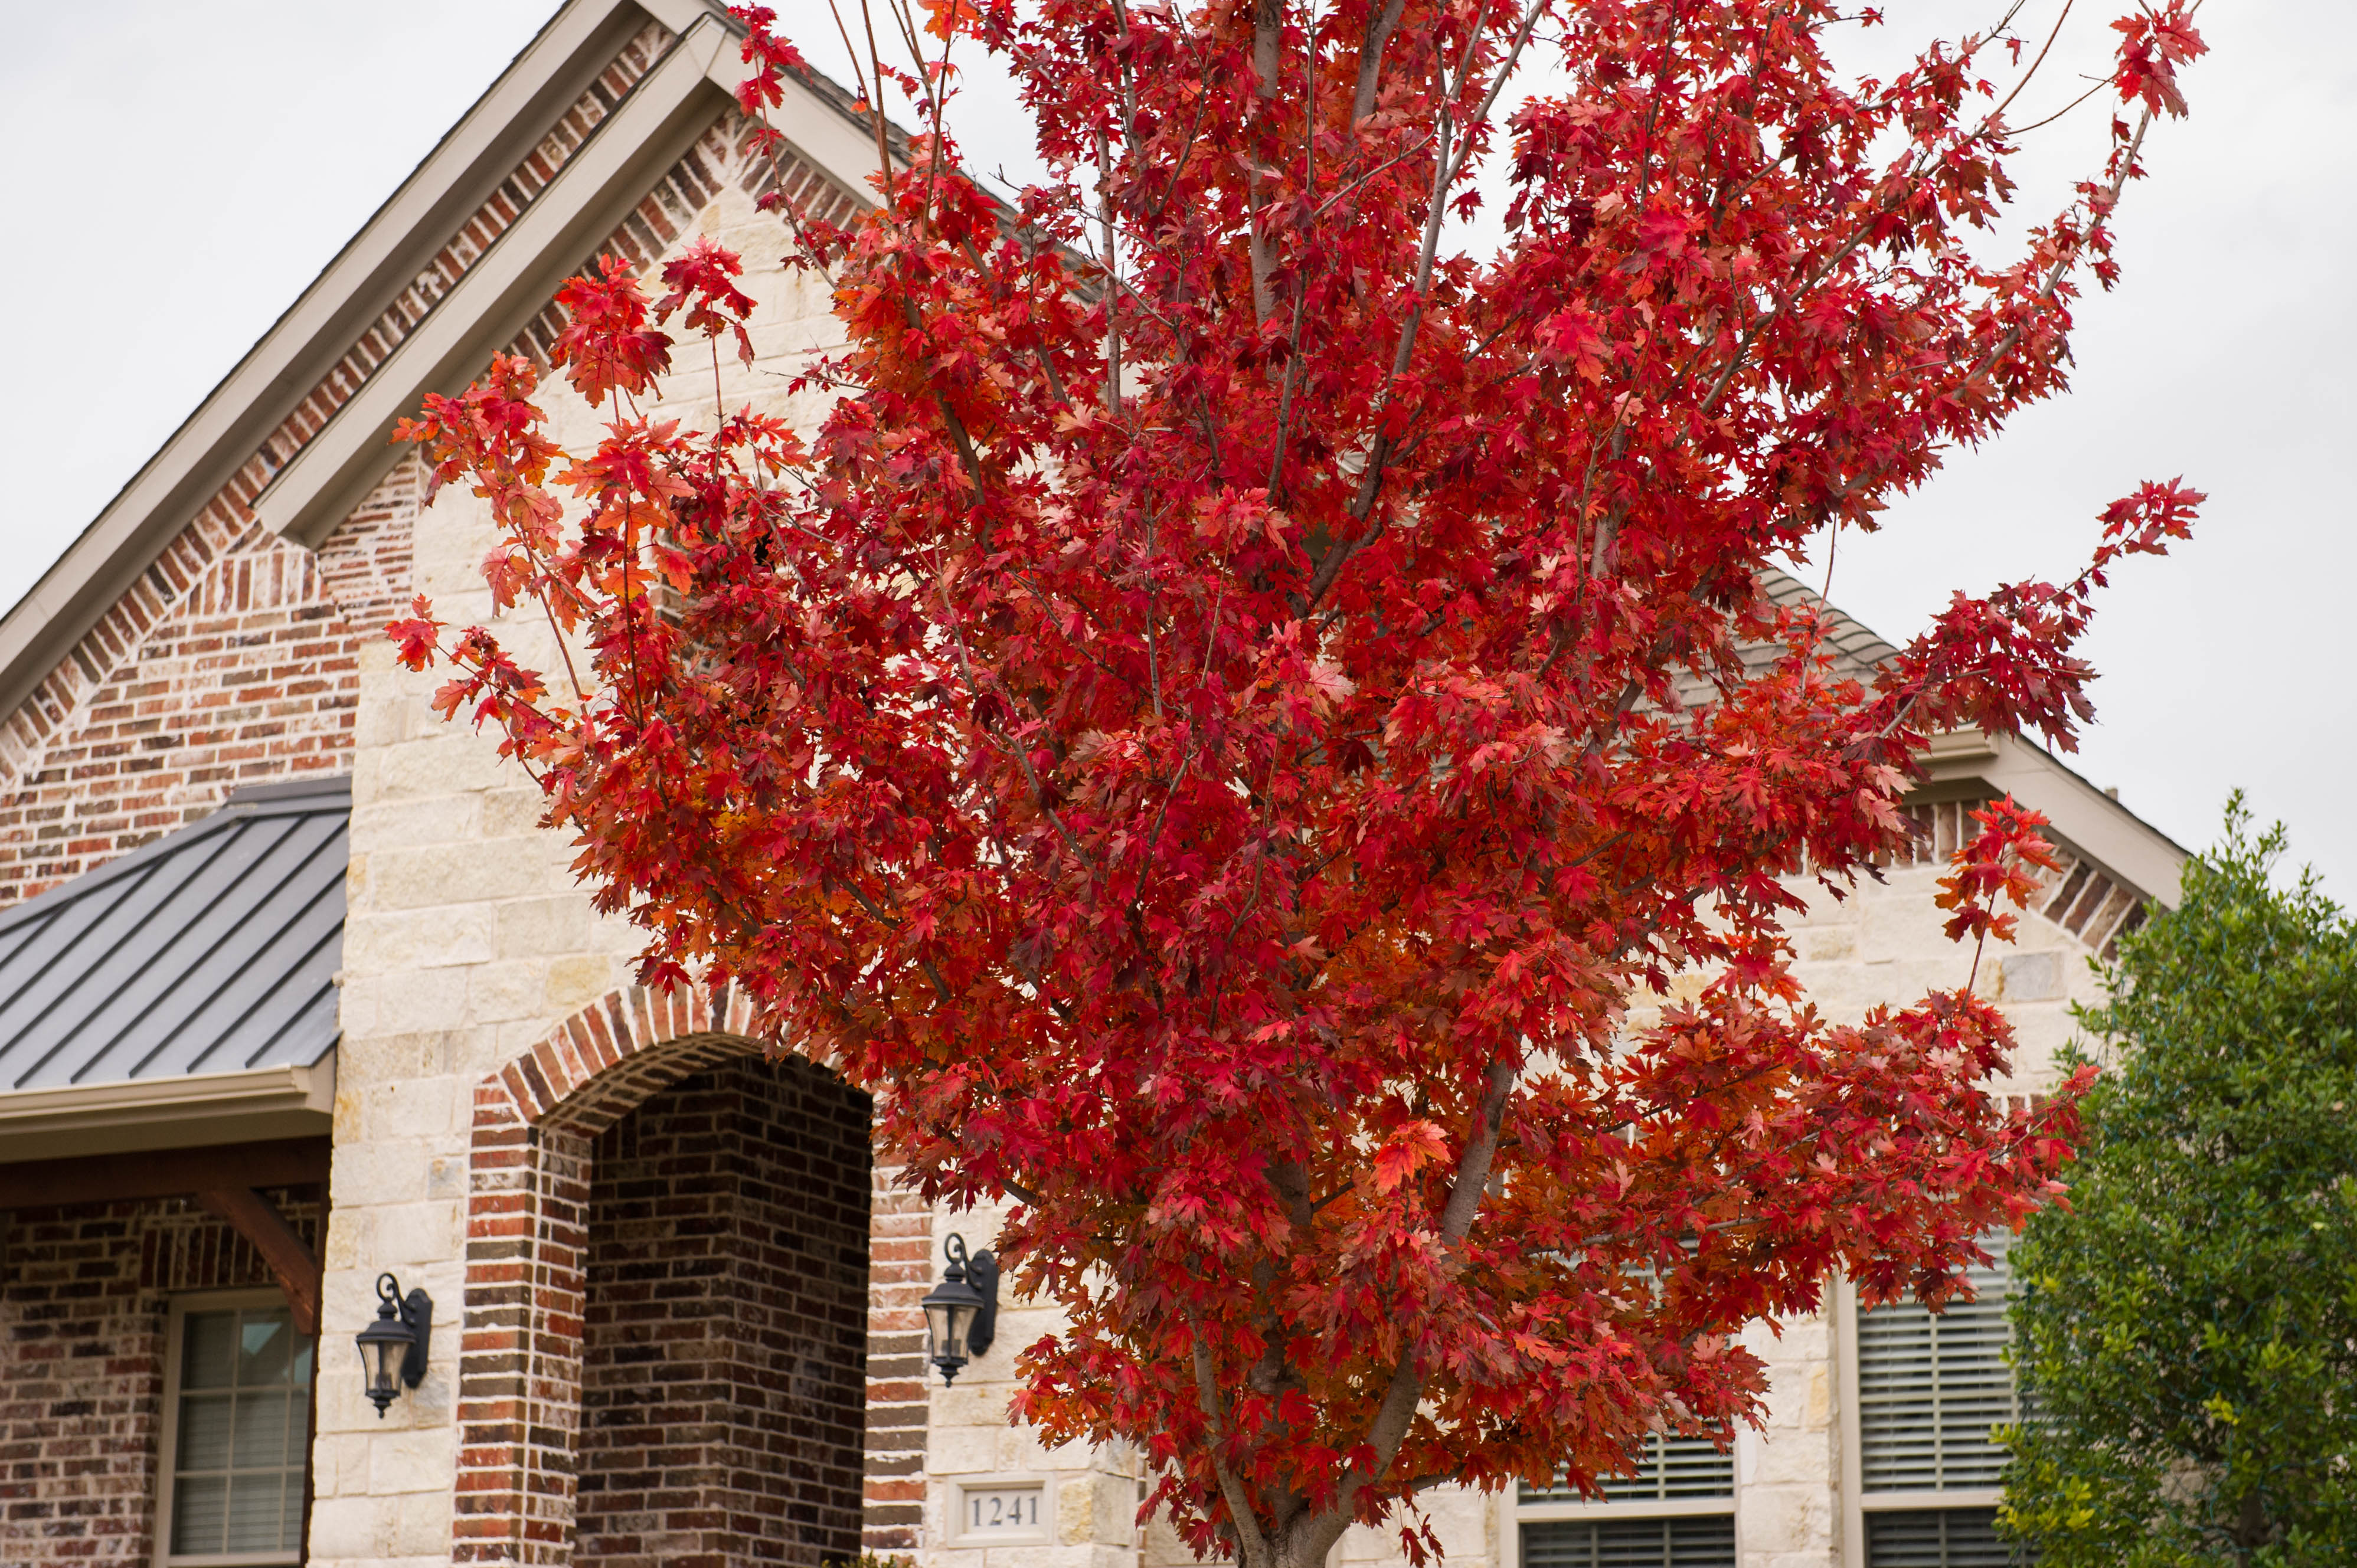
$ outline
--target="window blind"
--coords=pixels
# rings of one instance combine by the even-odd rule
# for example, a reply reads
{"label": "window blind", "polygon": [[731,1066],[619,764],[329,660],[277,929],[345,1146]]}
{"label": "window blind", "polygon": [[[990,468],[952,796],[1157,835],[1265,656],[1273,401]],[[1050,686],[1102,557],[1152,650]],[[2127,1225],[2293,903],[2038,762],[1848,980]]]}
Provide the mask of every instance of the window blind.
{"label": "window blind", "polygon": [[[1732,1453],[1721,1454],[1709,1437],[1653,1437],[1647,1440],[1641,1462],[1634,1476],[1608,1482],[1607,1500],[1617,1502],[1672,1500],[1732,1497],[1733,1489]],[[1524,1502],[1577,1502],[1584,1500],[1576,1489],[1560,1485],[1541,1491],[1523,1487],[1519,1495]]]}
{"label": "window blind", "polygon": [[1522,1568],[1736,1568],[1734,1518],[1727,1513],[1646,1519],[1624,1518],[1525,1522],[1521,1528]]}
{"label": "window blind", "polygon": [[1991,1427],[2016,1420],[2018,1409],[2010,1370],[2002,1359],[2010,1337],[2006,1313],[2005,1234],[1981,1240],[1996,1264],[1969,1272],[1977,1296],[1970,1303],[1953,1301],[1937,1316],[1912,1302],[1898,1304],[1858,1314],[1857,1363],[1862,1480],[1867,1493],[1996,1487],[2006,1455],[1990,1439]]}
{"label": "window blind", "polygon": [[313,1342],[296,1334],[289,1312],[280,1309],[191,1312],[184,1317],[171,1498],[170,1555],[292,1562],[300,1550]]}

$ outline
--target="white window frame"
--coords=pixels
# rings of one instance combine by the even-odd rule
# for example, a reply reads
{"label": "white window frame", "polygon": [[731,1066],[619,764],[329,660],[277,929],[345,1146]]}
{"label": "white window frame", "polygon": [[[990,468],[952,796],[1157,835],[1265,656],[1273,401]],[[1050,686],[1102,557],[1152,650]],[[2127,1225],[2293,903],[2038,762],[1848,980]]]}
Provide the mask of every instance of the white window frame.
{"label": "white window frame", "polygon": [[1999,1487],[1878,1491],[1869,1495],[1864,1488],[1859,1377],[1861,1355],[1857,1292],[1846,1274],[1835,1279],[1835,1351],[1840,1366],[1841,1527],[1840,1553],[1843,1568],[1867,1568],[1867,1515],[1875,1513],[1933,1510],[1963,1510],[1996,1508],[2003,1495]]}
{"label": "white window frame", "polygon": [[1522,1568],[1521,1530],[1523,1524],[1566,1520],[1652,1520],[1674,1517],[1720,1516],[1735,1520],[1738,1561],[1742,1560],[1738,1500],[1741,1494],[1740,1433],[1730,1453],[1730,1491],[1725,1497],[1593,1501],[1561,1500],[1524,1502],[1519,1482],[1509,1483],[1499,1557],[1502,1568]]}
{"label": "white window frame", "polygon": [[[172,1553],[170,1541],[186,1317],[190,1314],[253,1308],[287,1308],[285,1295],[274,1288],[190,1293],[171,1297],[166,1327],[165,1374],[156,1477],[152,1568],[291,1568],[305,1562],[307,1541],[292,1550],[271,1552]],[[318,1346],[315,1338],[307,1430],[316,1431],[317,1391],[319,1378]],[[305,1486],[308,1489],[313,1457],[307,1447],[304,1456]]]}

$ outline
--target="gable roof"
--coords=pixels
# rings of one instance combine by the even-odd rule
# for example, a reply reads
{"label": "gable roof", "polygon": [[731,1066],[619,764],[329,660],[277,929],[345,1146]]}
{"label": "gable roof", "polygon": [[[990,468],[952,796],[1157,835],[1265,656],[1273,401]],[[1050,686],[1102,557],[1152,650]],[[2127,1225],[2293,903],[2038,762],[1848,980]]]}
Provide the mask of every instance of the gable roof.
{"label": "gable roof", "polygon": [[0,1094],[317,1065],[339,1041],[336,974],[340,964],[350,808],[350,778],[333,775],[238,791],[220,811],[0,914]]}
{"label": "gable roof", "polygon": [[[2040,910],[2083,936],[2091,910],[2075,908],[2083,887],[2110,886],[2132,901],[2148,897],[2173,908],[2180,899],[2179,869],[2189,852],[2079,774],[2051,751],[2034,741],[1972,730],[1936,735],[1922,762],[1926,777],[1911,798],[1925,805],[2008,795],[2046,815],[2072,865],[2063,877],[2071,897],[2056,894],[2056,908]],[[1867,682],[1900,650],[1790,575],[1771,570],[1762,574],[1761,588],[1778,606],[1812,605],[1824,612],[1837,672]],[[2122,913],[2115,910],[2104,929],[2114,930]],[[1761,647],[1763,661],[1777,650]]]}
{"label": "gable roof", "polygon": [[[210,506],[312,544],[397,456],[385,444],[394,414],[414,408],[425,390],[456,392],[497,347],[511,339],[596,242],[619,225],[651,184],[733,102],[740,30],[716,0],[569,0],[331,263],[16,605],[0,618],[0,715],[15,714],[118,605],[138,593],[170,540]],[[789,84],[788,102],[773,115],[802,166],[846,200],[862,200],[876,144],[840,88],[817,81]]]}

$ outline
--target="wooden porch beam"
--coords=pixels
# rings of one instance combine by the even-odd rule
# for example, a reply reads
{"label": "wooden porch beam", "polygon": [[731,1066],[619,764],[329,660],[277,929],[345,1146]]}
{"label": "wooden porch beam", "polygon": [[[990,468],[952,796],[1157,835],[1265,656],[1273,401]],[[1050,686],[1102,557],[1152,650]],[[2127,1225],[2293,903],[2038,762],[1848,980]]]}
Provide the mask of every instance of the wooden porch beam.
{"label": "wooden porch beam", "polygon": [[326,1184],[329,1174],[329,1139],[315,1137],[60,1159],[0,1163],[0,1210],[193,1195],[200,1191]]}
{"label": "wooden porch beam", "polygon": [[308,1337],[318,1331],[322,1267],[308,1247],[270,1201],[248,1187],[199,1190],[193,1196],[197,1204],[226,1221],[260,1253],[286,1296],[296,1330]]}

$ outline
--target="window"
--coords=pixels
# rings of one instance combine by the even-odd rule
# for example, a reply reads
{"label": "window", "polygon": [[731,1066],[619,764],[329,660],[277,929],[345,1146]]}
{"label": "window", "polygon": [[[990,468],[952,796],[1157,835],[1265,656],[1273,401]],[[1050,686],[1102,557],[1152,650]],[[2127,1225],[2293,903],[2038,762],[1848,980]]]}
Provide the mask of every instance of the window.
{"label": "window", "polygon": [[1995,1509],[2005,1454],[1992,1440],[1992,1429],[2018,1419],[2018,1408],[2010,1369],[2004,1359],[2007,1343],[2006,1250],[2011,1237],[2001,1232],[1980,1242],[1995,1262],[1967,1273],[1977,1294],[1971,1302],[1953,1301],[1938,1316],[1910,1301],[1862,1312],[1850,1293],[1843,1292],[1843,1340],[1848,1347],[1849,1397],[1846,1402],[1846,1492],[1852,1499],[1847,1568],[2007,1568],[2024,1560],[1994,1529]]}
{"label": "window", "polygon": [[300,1563],[306,1498],[314,1345],[295,1331],[290,1313],[274,1293],[177,1301],[168,1326],[165,1419],[158,1487],[157,1562],[168,1568],[233,1568]]}
{"label": "window", "polygon": [[1519,1488],[1515,1511],[1521,1568],[1736,1568],[1733,1459],[1706,1438],[1651,1438],[1636,1475],[1610,1483],[1604,1502],[1588,1503],[1570,1487]]}

